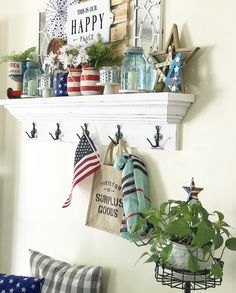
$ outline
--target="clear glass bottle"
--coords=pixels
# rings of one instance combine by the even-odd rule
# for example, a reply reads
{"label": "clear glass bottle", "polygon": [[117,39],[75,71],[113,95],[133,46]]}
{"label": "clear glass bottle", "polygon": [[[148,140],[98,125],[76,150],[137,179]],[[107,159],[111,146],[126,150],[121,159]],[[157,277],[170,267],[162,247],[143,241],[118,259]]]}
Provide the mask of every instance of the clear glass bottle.
{"label": "clear glass bottle", "polygon": [[144,53],[142,48],[140,47],[130,47],[125,49],[125,56],[122,63],[121,70],[121,92],[142,92],[146,91],[146,61],[144,57]]}
{"label": "clear glass bottle", "polygon": [[157,82],[157,70],[155,64],[156,63],[151,62],[147,62],[148,64],[147,68],[146,83],[146,90],[150,92],[153,92],[156,84]]}
{"label": "clear glass bottle", "polygon": [[24,74],[23,81],[23,95],[32,97],[35,96],[39,96],[40,79],[42,74],[42,71],[39,63],[31,61],[27,62],[27,69]]}

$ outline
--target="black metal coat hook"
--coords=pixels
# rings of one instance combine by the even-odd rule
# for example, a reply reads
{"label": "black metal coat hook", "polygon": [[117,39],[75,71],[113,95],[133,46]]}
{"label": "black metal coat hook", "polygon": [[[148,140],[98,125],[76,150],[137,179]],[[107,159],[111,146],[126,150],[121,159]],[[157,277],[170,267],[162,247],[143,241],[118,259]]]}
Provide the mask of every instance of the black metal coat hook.
{"label": "black metal coat hook", "polygon": [[25,132],[30,139],[36,138],[37,137],[36,133],[37,135],[37,130],[35,126],[35,125],[34,121],[32,124],[33,126],[32,130],[30,131],[30,135],[26,130]]}
{"label": "black metal coat hook", "polygon": [[156,128],[156,134],[154,135],[155,145],[153,144],[152,143],[147,137],[147,139],[150,144],[153,148],[161,148],[160,146],[160,142],[163,138],[163,136],[160,132],[160,128],[162,127],[159,126],[154,127]]}
{"label": "black metal coat hook", "polygon": [[[84,132],[88,137],[90,134],[90,132],[88,130],[88,124],[86,123],[84,123]],[[81,137],[77,132],[76,134],[79,139],[81,139]],[[82,127],[82,129],[83,129],[83,128]]]}
{"label": "black metal coat hook", "polygon": [[57,128],[55,132],[55,138],[52,134],[52,133],[49,132],[49,134],[52,138],[54,140],[59,140],[61,134],[60,125],[61,124],[57,123],[56,122]]}
{"label": "black metal coat hook", "polygon": [[115,134],[116,141],[113,140],[115,139],[113,139],[109,136],[108,136],[114,145],[117,145],[119,143],[119,139],[122,139],[123,137],[123,133],[120,131],[121,127],[120,125],[117,125],[117,128],[118,130]]}
{"label": "black metal coat hook", "polygon": [[90,132],[88,130],[88,124],[86,123],[84,123],[84,131],[87,136],[91,135],[90,134]]}

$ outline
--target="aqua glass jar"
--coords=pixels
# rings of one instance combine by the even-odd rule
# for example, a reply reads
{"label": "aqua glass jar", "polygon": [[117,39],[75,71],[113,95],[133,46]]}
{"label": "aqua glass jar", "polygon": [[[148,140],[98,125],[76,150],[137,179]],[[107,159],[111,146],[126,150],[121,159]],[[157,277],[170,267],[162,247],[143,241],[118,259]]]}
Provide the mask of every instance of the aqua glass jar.
{"label": "aqua glass jar", "polygon": [[39,96],[40,79],[42,75],[42,71],[39,63],[31,61],[27,62],[27,68],[24,74],[23,81],[23,96],[28,96],[30,97]]}
{"label": "aqua glass jar", "polygon": [[146,91],[146,61],[144,57],[144,53],[142,48],[140,47],[130,47],[125,49],[125,56],[122,63],[121,70],[121,88],[120,92],[142,92]]}

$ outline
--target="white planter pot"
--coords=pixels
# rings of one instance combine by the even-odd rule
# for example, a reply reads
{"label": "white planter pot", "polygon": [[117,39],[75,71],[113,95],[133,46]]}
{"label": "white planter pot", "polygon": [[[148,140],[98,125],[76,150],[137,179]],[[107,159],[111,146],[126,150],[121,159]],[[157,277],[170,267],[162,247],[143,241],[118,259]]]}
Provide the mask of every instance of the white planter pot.
{"label": "white planter pot", "polygon": [[[169,258],[169,265],[172,267],[176,269],[190,271],[188,267],[188,261],[190,254],[188,248],[184,245],[177,243],[173,242],[173,246],[172,251]],[[203,251],[202,249],[192,249],[191,252],[197,259],[199,259],[198,263],[199,265],[199,271],[203,271],[207,269],[210,269],[213,261],[212,258],[209,253],[204,256]],[[194,279],[194,275],[191,273],[188,274],[187,271],[184,275],[184,280],[183,278],[183,274],[181,273],[174,272],[174,276],[179,279],[186,281],[193,281]],[[195,275],[195,280],[200,281],[204,279],[206,274],[202,275],[198,271]],[[213,250],[212,255],[214,252]]]}

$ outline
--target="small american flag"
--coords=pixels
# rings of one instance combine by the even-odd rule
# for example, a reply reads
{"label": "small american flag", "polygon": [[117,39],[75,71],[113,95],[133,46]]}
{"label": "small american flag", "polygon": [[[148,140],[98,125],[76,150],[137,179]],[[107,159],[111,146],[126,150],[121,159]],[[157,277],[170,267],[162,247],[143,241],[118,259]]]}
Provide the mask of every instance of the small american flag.
{"label": "small american flag", "polygon": [[76,150],[75,154],[73,179],[71,192],[69,196],[63,206],[63,208],[64,208],[68,207],[71,203],[72,199],[72,193],[75,186],[88,176],[96,172],[101,164],[101,162],[98,154],[94,144],[90,137],[88,137],[85,132],[81,138]]}

